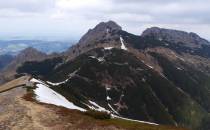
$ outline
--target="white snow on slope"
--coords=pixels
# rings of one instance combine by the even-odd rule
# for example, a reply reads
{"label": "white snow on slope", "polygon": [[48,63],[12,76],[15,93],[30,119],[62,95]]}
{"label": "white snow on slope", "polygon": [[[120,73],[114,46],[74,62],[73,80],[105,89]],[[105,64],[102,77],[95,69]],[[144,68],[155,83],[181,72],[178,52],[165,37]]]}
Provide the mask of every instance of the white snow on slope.
{"label": "white snow on slope", "polygon": [[78,68],[77,70],[76,70],[72,73],[71,73],[67,76],[69,76],[69,78],[61,82],[54,83],[49,81],[45,81],[50,85],[55,86],[59,86],[59,85],[67,83],[79,70]]}
{"label": "white snow on slope", "polygon": [[82,111],[86,111],[86,110],[77,106],[70,102],[64,97],[48,87],[47,85],[40,81],[35,79],[29,80],[32,82],[37,83],[36,85],[38,87],[33,91],[35,92],[37,101],[44,103],[51,104],[59,106],[62,106],[70,109],[74,109]]}
{"label": "white snow on slope", "polygon": [[124,39],[120,36],[120,40],[122,45],[121,44],[121,49],[126,50],[127,50],[127,49],[124,43]]}
{"label": "white snow on slope", "polygon": [[182,70],[182,68],[178,67],[177,68],[178,70]]}
{"label": "white snow on slope", "polygon": [[115,114],[120,115],[109,103],[108,105],[109,107]]}
{"label": "white snow on slope", "polygon": [[33,78],[29,81],[35,83],[45,84],[43,82],[37,79]]}
{"label": "white snow on slope", "polygon": [[61,82],[55,83],[49,82],[51,81],[47,81],[47,83],[53,86],[58,86],[67,82],[68,82],[69,79],[65,79],[67,80]]}
{"label": "white snow on slope", "polygon": [[[111,115],[112,118],[116,118],[124,120],[136,122],[148,124],[154,125],[158,125],[158,124],[150,122],[135,120],[127,118],[125,118],[112,114]],[[108,110],[107,110],[104,108],[100,106],[96,103],[92,101],[89,100],[89,101],[92,105],[96,106],[94,107],[93,106],[89,106],[90,109],[103,112],[112,113]],[[109,107],[112,109],[113,109],[110,104],[109,103]],[[120,114],[119,113],[114,110],[116,114]],[[97,107],[96,109],[95,107]]]}
{"label": "white snow on slope", "polygon": [[[54,105],[66,107],[66,108],[79,110],[85,112],[83,111],[87,111],[86,110],[77,106],[70,102],[64,97],[48,87],[45,83],[41,81],[34,78],[30,80],[30,82],[37,83],[37,87],[34,91],[37,96],[36,99],[41,102],[49,104],[53,104]],[[136,122],[148,124],[154,125],[158,125],[159,124],[148,122],[142,121],[130,119],[129,118],[125,118],[115,115],[116,114],[120,115],[119,114],[109,103],[108,105],[115,114],[111,114],[111,117],[114,118]],[[110,111],[100,106],[96,103],[92,101],[89,101],[90,104],[92,104],[92,106],[87,105],[90,109],[103,112],[111,113]]]}
{"label": "white snow on slope", "polygon": [[110,31],[110,29],[108,27],[106,30],[107,35]]}
{"label": "white snow on slope", "polygon": [[108,95],[107,97],[107,101],[112,100]]}
{"label": "white snow on slope", "polygon": [[109,91],[112,89],[110,87],[106,87],[106,90]]}
{"label": "white snow on slope", "polygon": [[104,49],[106,50],[110,50],[114,48],[115,47],[105,47]]}
{"label": "white snow on slope", "polygon": [[150,65],[146,64],[150,69],[153,69],[154,67]]}
{"label": "white snow on slope", "polygon": [[162,38],[158,38],[159,41],[163,41],[163,39]]}
{"label": "white snow on slope", "polygon": [[110,111],[105,109],[106,108],[104,108],[100,106],[96,103],[92,101],[88,100],[90,101],[88,102],[94,106],[88,106],[90,109],[102,112],[105,112],[110,113]]}
{"label": "white snow on slope", "polygon": [[102,57],[96,58],[98,57],[93,56],[89,56],[90,58],[97,59],[99,63],[100,62],[102,62],[106,60]]}
{"label": "white snow on slope", "polygon": [[121,116],[112,115],[113,118],[117,118],[130,121],[142,123],[154,125],[160,125],[155,123],[143,121],[135,120],[127,118],[119,117]]}

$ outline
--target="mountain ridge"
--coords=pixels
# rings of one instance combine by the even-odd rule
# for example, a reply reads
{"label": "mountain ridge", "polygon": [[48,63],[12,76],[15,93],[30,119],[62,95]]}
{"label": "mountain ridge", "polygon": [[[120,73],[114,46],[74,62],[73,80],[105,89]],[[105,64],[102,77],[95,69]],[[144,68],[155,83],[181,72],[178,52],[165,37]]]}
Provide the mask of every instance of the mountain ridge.
{"label": "mountain ridge", "polygon": [[209,41],[206,40],[202,38],[198,35],[196,33],[190,32],[189,33],[184,31],[175,30],[171,29],[168,29],[156,27],[153,27],[149,28],[144,31],[143,32],[141,36],[143,37],[150,36],[151,36],[159,40],[164,40],[176,43],[189,43],[185,46],[196,47],[200,47],[200,45],[205,44],[203,45],[208,45],[210,44]]}
{"label": "mountain ridge", "polygon": [[[210,101],[209,87],[210,83],[210,45],[206,44],[197,45],[197,41],[192,40],[200,37],[192,33],[180,32],[185,36],[175,41],[171,40],[171,35],[177,32],[172,29],[172,34],[165,30],[161,33],[151,30],[142,36],[137,36],[122,30],[121,27],[113,22],[102,22],[93,29],[87,32],[81,40],[67,51],[61,54],[57,57],[46,58],[41,61],[28,61],[22,64],[17,70],[17,74],[28,74],[45,82],[55,91],[59,93],[75,104],[88,110],[89,101],[93,101],[114,114],[121,117],[152,122],[160,124],[179,126],[195,130],[199,129],[204,130],[208,130],[209,125]],[[166,39],[161,39],[163,34],[167,34]],[[178,32],[178,37],[182,35]],[[153,34],[158,35],[154,38]],[[110,25],[113,29],[108,28]],[[180,39],[183,41],[180,44]],[[190,38],[190,43],[187,42]],[[202,40],[202,38],[197,40]]]}

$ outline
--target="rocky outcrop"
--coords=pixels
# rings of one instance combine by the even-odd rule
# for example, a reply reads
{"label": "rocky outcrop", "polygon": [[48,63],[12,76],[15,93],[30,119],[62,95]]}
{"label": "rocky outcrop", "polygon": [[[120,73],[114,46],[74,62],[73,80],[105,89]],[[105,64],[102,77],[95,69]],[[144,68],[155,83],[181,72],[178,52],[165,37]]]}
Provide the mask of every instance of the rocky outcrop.
{"label": "rocky outcrop", "polygon": [[122,29],[118,24],[113,21],[109,21],[107,22],[102,22],[92,29],[91,29],[81,38],[77,44],[68,49],[65,53],[65,55],[66,55],[71,59],[83,53],[95,48],[104,47],[115,47],[120,48],[121,45],[120,40],[120,35],[119,33]]}
{"label": "rocky outcrop", "polygon": [[[81,39],[79,42],[81,44],[87,44],[92,42],[98,39],[98,40],[102,40],[103,37],[105,37],[105,35],[111,33],[113,31],[123,30],[122,29],[122,28],[114,22],[112,21],[108,21],[110,22],[105,22],[107,23],[103,22],[98,24],[94,29],[90,29]],[[92,44],[94,44],[93,42]]]}

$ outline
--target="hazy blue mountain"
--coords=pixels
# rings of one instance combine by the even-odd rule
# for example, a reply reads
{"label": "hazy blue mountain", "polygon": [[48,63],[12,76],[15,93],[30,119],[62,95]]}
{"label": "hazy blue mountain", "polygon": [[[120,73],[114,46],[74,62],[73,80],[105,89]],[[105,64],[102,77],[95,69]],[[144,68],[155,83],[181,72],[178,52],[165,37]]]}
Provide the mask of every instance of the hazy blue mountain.
{"label": "hazy blue mountain", "polygon": [[49,53],[56,52],[62,52],[66,50],[66,48],[70,47],[72,44],[71,42],[55,41],[49,41],[33,40],[11,40],[6,41],[0,41],[0,55],[4,54],[8,54],[15,55],[17,54],[24,49],[28,47],[32,47],[38,49],[38,50],[49,54]]}
{"label": "hazy blue mountain", "polygon": [[15,58],[13,56],[9,55],[0,55],[0,70],[1,70],[5,67],[10,63],[11,63],[11,61]]}

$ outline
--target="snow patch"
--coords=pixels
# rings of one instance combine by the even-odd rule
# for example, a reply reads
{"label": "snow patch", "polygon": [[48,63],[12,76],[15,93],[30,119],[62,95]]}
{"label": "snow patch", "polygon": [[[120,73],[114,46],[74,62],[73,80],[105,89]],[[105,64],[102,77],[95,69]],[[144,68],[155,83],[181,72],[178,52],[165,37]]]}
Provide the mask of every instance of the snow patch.
{"label": "snow patch", "polygon": [[47,83],[53,86],[58,86],[67,82],[68,82],[69,79],[65,79],[67,80],[61,82],[55,83],[49,82],[51,81],[47,81]]}
{"label": "snow patch", "polygon": [[107,97],[107,101],[108,101],[112,100],[108,95]]}
{"label": "snow patch", "polygon": [[109,27],[108,29],[107,27],[106,32],[109,33],[110,31]]}
{"label": "snow patch", "polygon": [[104,49],[106,50],[110,50],[114,48],[115,47],[105,47]]}
{"label": "snow patch", "polygon": [[146,124],[155,125],[160,125],[155,123],[143,121],[135,120],[131,119],[118,116],[114,115],[112,115],[113,118],[117,118],[129,121],[132,121]]}
{"label": "snow patch", "polygon": [[38,88],[35,88],[34,92],[36,95],[36,100],[43,103],[52,104],[57,106],[61,106],[71,109],[75,109],[81,111],[86,111],[86,110],[77,106],[70,102],[64,97],[48,87],[45,83],[41,81],[34,78],[33,77],[30,81],[30,82],[37,83],[36,86]]}
{"label": "snow patch", "polygon": [[120,115],[109,103],[108,105],[109,107],[115,114]]}
{"label": "snow patch", "polygon": [[182,68],[178,67],[176,68],[179,70],[184,70]]}
{"label": "snow patch", "polygon": [[146,64],[149,68],[153,69],[154,67],[147,64]]}
{"label": "snow patch", "polygon": [[104,60],[104,58],[103,57],[99,57],[98,60],[99,62],[103,62]]}
{"label": "snow patch", "polygon": [[126,50],[127,50],[127,49],[124,43],[124,39],[120,36],[120,40],[122,45],[121,44],[121,49]]}
{"label": "snow patch", "polygon": [[[114,107],[112,107],[109,103],[108,105],[115,114],[111,114],[112,119],[113,118],[118,118],[119,119],[126,120],[136,122],[148,124],[155,125],[160,125],[155,123],[142,121],[130,119],[129,118],[125,118],[118,116],[116,116],[120,114],[112,108]],[[100,106],[96,103],[92,101],[89,100],[89,103],[93,105],[93,106],[88,106],[90,109],[102,112],[112,113],[110,111]],[[96,107],[93,107],[94,105]],[[115,115],[116,113],[117,115]]]}
{"label": "snow patch", "polygon": [[102,112],[106,112],[110,113],[110,111],[109,111],[104,108],[100,106],[96,103],[92,101],[89,100],[89,103],[94,106],[88,106],[90,109]]}
{"label": "snow patch", "polygon": [[90,58],[97,59],[95,56],[89,56]]}
{"label": "snow patch", "polygon": [[42,84],[38,84],[36,85],[37,87],[34,91],[36,95],[36,99],[41,102],[49,104],[57,105],[58,106],[62,106],[70,109],[74,109],[82,111],[86,111],[86,110],[77,106],[70,102],[64,97],[51,89],[46,85]]}
{"label": "snow patch", "polygon": [[145,63],[145,61],[143,60],[140,61],[143,63]]}
{"label": "snow patch", "polygon": [[159,41],[163,41],[163,38],[159,37],[158,39]]}
{"label": "snow patch", "polygon": [[72,73],[69,74],[69,78],[61,82],[55,83],[49,81],[45,81],[50,85],[55,86],[59,86],[59,85],[67,83],[79,70],[80,69],[76,70]]}
{"label": "snow patch", "polygon": [[98,58],[94,56],[89,56],[90,58],[97,59],[99,61],[97,62],[101,62],[105,61],[104,57],[100,57]]}
{"label": "snow patch", "polygon": [[43,82],[37,79],[33,78],[29,81],[35,83],[45,84]]}

